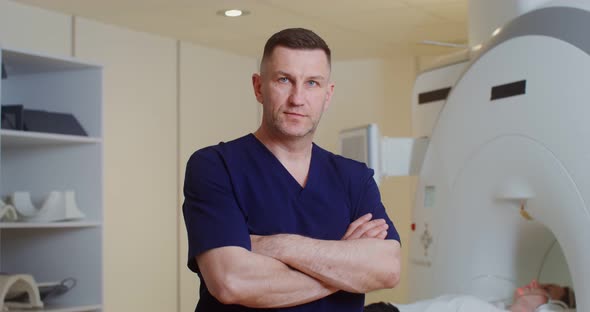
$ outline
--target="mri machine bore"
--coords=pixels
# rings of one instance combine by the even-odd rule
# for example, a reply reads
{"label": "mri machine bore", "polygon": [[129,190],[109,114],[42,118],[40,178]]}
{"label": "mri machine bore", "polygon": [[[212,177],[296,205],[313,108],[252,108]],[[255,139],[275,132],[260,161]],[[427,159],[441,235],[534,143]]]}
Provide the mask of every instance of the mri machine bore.
{"label": "mri machine bore", "polygon": [[415,83],[413,110],[416,136],[429,135],[430,141],[420,173],[413,216],[408,269],[410,301],[431,298],[449,293],[470,294],[492,302],[509,302],[515,288],[528,283],[533,279],[567,285],[575,289],[578,311],[590,311],[590,216],[587,205],[590,200],[590,144],[585,143],[590,136],[590,39],[590,1],[551,1],[513,19],[467,61],[439,67],[420,74]]}

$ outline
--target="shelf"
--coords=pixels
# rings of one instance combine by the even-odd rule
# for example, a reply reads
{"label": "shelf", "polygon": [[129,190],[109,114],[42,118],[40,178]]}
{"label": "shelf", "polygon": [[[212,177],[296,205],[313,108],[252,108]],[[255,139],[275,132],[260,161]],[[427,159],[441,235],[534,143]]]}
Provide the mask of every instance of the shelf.
{"label": "shelf", "polygon": [[70,307],[51,305],[47,305],[42,309],[10,309],[9,312],[83,312],[98,311],[102,309],[102,305],[94,305],[80,306]]}
{"label": "shelf", "polygon": [[3,49],[2,52],[2,64],[3,62],[9,75],[19,75],[34,74],[50,72],[55,72],[77,70],[82,70],[90,68],[99,68],[99,65],[87,63],[83,64],[78,60],[67,58],[44,55],[23,50]]}
{"label": "shelf", "polygon": [[82,136],[68,135],[48,133],[33,132],[13,130],[4,130],[0,130],[1,137],[0,142],[2,147],[21,147],[45,145],[83,144],[101,143],[102,139],[98,138]]}
{"label": "shelf", "polygon": [[99,227],[102,225],[100,222],[86,221],[72,221],[70,222],[0,222],[0,229],[33,229],[37,228],[41,229],[46,228],[76,228],[95,227]]}

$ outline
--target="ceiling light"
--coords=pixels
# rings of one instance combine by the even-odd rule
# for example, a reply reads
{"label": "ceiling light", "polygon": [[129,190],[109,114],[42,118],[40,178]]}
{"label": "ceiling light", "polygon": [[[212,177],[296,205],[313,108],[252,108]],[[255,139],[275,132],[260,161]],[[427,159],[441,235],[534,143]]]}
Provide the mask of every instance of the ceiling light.
{"label": "ceiling light", "polygon": [[224,13],[225,16],[230,17],[237,17],[242,15],[242,11],[241,10],[233,9],[231,10],[226,10]]}
{"label": "ceiling light", "polygon": [[482,44],[478,44],[478,45],[472,47],[473,52],[474,51],[477,51],[481,49],[482,48]]}
{"label": "ceiling light", "polygon": [[250,12],[245,10],[233,9],[228,9],[226,10],[220,10],[216,12],[217,14],[217,15],[229,17],[236,17],[248,15]]}

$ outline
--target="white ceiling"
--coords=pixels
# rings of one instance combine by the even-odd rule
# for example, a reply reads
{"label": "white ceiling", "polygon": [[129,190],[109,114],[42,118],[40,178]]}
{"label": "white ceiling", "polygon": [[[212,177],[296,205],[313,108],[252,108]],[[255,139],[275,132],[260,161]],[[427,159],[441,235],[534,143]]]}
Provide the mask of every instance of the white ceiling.
{"label": "white ceiling", "polygon": [[[314,30],[328,42],[336,59],[379,57],[390,55],[397,49],[408,48],[419,55],[453,52],[449,48],[431,47],[417,44],[423,40],[431,40],[460,43],[467,41],[467,0],[302,0],[296,1],[274,0],[13,0],[19,2],[138,30],[232,51],[239,54],[258,57],[267,38],[275,32],[288,27],[302,27]],[[249,15],[238,18],[228,18],[215,14],[219,9],[241,8],[250,11]]]}

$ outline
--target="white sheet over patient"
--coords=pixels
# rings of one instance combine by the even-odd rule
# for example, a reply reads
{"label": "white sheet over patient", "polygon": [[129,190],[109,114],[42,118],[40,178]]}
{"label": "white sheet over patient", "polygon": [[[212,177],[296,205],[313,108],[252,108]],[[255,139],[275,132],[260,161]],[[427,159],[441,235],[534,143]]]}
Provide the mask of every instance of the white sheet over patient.
{"label": "white sheet over patient", "polygon": [[411,304],[400,305],[394,304],[401,312],[506,312],[506,310],[498,308],[476,297],[463,295],[445,295],[434,299],[421,301]]}

